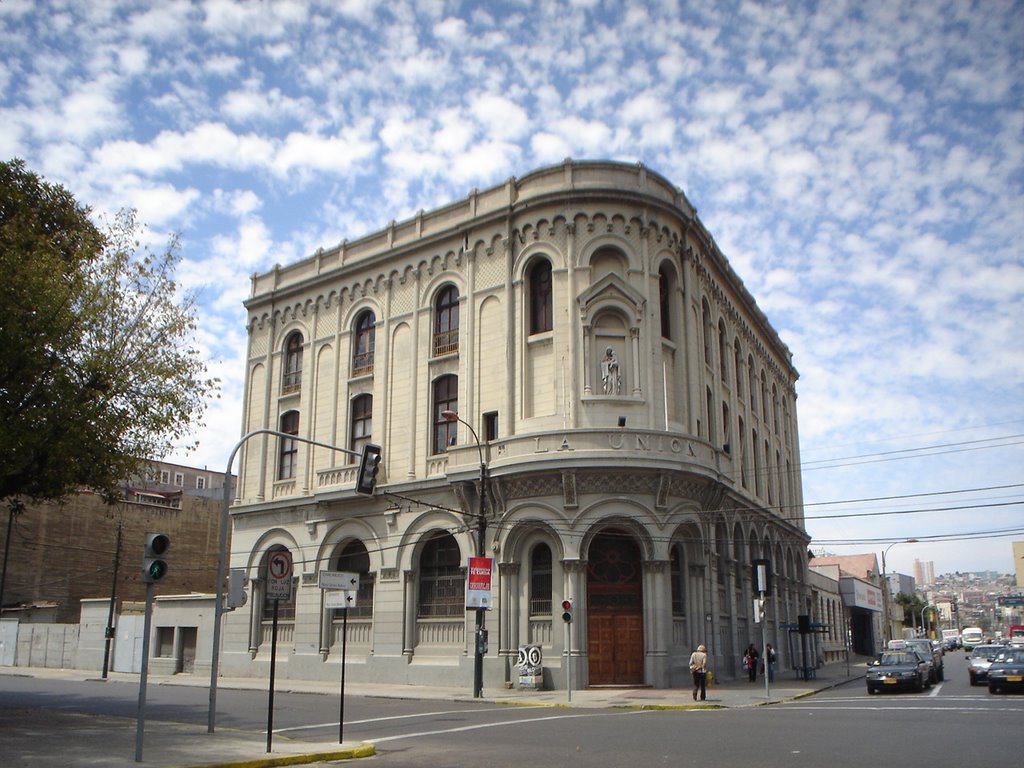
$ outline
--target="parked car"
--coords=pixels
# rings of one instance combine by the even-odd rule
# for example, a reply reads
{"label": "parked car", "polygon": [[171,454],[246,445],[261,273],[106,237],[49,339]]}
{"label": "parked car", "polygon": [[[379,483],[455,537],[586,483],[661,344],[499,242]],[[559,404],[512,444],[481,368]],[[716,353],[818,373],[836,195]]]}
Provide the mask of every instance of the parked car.
{"label": "parked car", "polygon": [[988,670],[998,653],[1003,650],[1004,646],[996,645],[978,645],[973,648],[968,659],[968,672],[971,685],[981,685],[986,683],[988,679]]}
{"label": "parked car", "polygon": [[1024,689],[1024,647],[1015,646],[1006,648],[997,656],[988,669],[988,687],[990,693],[998,693],[1018,689]]}
{"label": "parked car", "polygon": [[887,651],[868,667],[866,678],[867,693],[872,694],[884,690],[910,689],[919,692],[929,685],[929,662],[916,650],[909,648],[905,650]]}
{"label": "parked car", "polygon": [[935,649],[930,640],[923,638],[921,639],[910,639],[906,640],[907,646],[918,651],[924,657],[930,660],[930,683],[936,683],[944,680],[944,661],[942,652]]}

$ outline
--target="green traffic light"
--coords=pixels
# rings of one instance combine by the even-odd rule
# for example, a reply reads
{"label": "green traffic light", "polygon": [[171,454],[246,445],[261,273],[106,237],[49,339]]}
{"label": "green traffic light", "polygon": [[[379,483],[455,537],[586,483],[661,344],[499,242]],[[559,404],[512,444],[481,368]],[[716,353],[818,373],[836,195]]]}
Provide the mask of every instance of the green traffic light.
{"label": "green traffic light", "polygon": [[149,577],[152,581],[156,581],[162,578],[166,575],[168,569],[167,562],[160,560],[154,560],[148,564],[148,573]]}

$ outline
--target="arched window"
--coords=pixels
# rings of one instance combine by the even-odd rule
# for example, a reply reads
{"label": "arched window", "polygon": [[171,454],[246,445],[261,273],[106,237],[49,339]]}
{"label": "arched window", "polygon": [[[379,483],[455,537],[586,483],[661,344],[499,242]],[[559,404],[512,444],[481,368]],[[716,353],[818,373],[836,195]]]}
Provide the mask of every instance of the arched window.
{"label": "arched window", "polygon": [[434,420],[432,453],[437,454],[446,452],[448,446],[456,444],[457,433],[456,428],[458,424],[454,421],[450,421],[441,414],[446,411],[458,412],[458,377],[452,374],[438,377],[433,386],[433,414]]}
{"label": "arched window", "polygon": [[728,386],[728,371],[727,338],[726,329],[724,321],[720,319],[718,329],[719,358],[720,368],[720,376],[722,384]]}
{"label": "arched window", "polygon": [[748,355],[747,365],[748,383],[748,394],[750,401],[750,406],[753,413],[757,413],[757,395],[756,372],[752,355]]}
{"label": "arched window", "polygon": [[743,395],[741,368],[741,352],[739,339],[738,335],[734,340],[734,373],[736,393],[736,398],[741,398]]}
{"label": "arched window", "polygon": [[671,281],[663,265],[659,270],[659,300],[661,335],[662,337],[671,340],[672,336],[671,329]]}
{"label": "arched window", "polygon": [[767,379],[765,371],[762,369],[760,382],[761,390],[762,412],[762,416],[766,427],[769,426],[769,420],[771,415],[770,406],[768,395]]}
{"label": "arched window", "polygon": [[780,431],[780,404],[778,392],[776,384],[773,383],[771,388],[772,402],[773,426],[776,435],[778,435]]}
{"label": "arched window", "polygon": [[684,560],[681,546],[677,545],[672,548],[670,555],[671,601],[671,608],[673,617],[685,617],[686,603],[685,599]]}
{"label": "arched window", "polygon": [[543,259],[538,259],[529,270],[528,278],[529,286],[529,302],[530,334],[535,334],[552,331],[552,273],[550,261]]}
{"label": "arched window", "polygon": [[[277,617],[279,621],[289,621],[295,619],[296,593],[297,580],[294,576],[292,582],[291,596],[289,600],[271,598],[264,588],[261,610],[261,617],[263,621],[273,621],[275,602],[277,605]],[[286,547],[278,545],[271,548],[264,554],[258,569],[258,577],[265,586],[268,582],[268,564],[272,554],[279,551],[289,551]]]}
{"label": "arched window", "polygon": [[716,438],[714,420],[714,413],[715,409],[713,393],[709,386],[706,390],[706,403],[707,425],[707,440],[713,444],[716,442]]}
{"label": "arched window", "polygon": [[[278,480],[293,479],[296,475],[298,452],[298,441],[291,438],[279,437]],[[299,430],[299,412],[293,410],[283,414],[280,419],[280,432],[290,435],[297,435]]]}
{"label": "arched window", "polygon": [[544,543],[539,543],[532,548],[530,556],[530,579],[529,612],[530,616],[541,615],[552,615],[552,555],[550,547]]}
{"label": "arched window", "polygon": [[282,393],[286,394],[297,391],[301,388],[304,339],[302,333],[295,331],[288,336],[285,347],[285,354],[284,371],[282,385]]}
{"label": "arched window", "polygon": [[[357,452],[361,452],[365,444],[371,441],[372,435],[372,413],[373,399],[371,394],[362,394],[353,399],[351,405],[350,450]],[[355,461],[357,457],[349,456],[350,461]]]}
{"label": "arched window", "polygon": [[731,426],[730,411],[728,403],[723,400],[722,407],[722,429],[723,449],[727,454],[731,452]]}
{"label": "arched window", "polygon": [[451,534],[437,533],[425,544],[420,559],[417,616],[423,618],[457,617],[465,614],[465,594],[464,590],[465,576],[462,567],[461,553],[457,542]]}
{"label": "arched window", "polygon": [[745,436],[745,428],[742,416],[738,417],[738,430],[737,449],[739,458],[740,470],[740,479],[741,485],[745,488],[749,487],[749,461],[746,449]]}
{"label": "arched window", "polygon": [[433,355],[438,356],[458,352],[459,340],[459,297],[458,290],[450,284],[443,287],[437,295],[435,306]]}
{"label": "arched window", "polygon": [[375,332],[375,316],[372,311],[366,310],[359,315],[356,323],[353,349],[352,372],[353,376],[372,373],[374,368]]}
{"label": "arched window", "polygon": [[706,365],[711,365],[713,361],[713,354],[712,350],[713,338],[713,329],[710,309],[706,299],[702,301],[702,315],[703,337],[704,357]]}
{"label": "arched window", "polygon": [[342,619],[341,610],[348,610],[348,618],[370,618],[373,614],[373,607],[375,576],[370,571],[370,564],[368,552],[363,542],[356,540],[351,540],[345,546],[340,553],[335,563],[335,570],[359,574],[359,586],[356,596],[356,607],[347,609],[339,609],[335,611],[335,619]]}

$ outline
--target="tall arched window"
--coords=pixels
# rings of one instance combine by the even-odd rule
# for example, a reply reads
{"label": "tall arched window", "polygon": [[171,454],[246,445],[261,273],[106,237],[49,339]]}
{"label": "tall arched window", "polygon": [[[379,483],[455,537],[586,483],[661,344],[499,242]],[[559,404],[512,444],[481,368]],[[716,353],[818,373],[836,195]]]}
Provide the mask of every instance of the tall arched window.
{"label": "tall arched window", "polygon": [[670,557],[671,601],[671,608],[673,617],[684,617],[686,606],[685,596],[684,565],[684,560],[681,546],[677,545],[672,547]]}
{"label": "tall arched window", "polygon": [[439,292],[435,302],[433,355],[438,356],[458,352],[459,340],[459,297],[458,290],[450,284],[443,287]]}
{"label": "tall arched window", "polygon": [[[357,452],[361,452],[365,444],[371,441],[372,435],[372,411],[373,399],[371,394],[362,394],[353,399],[351,407],[350,450]],[[355,461],[356,457],[350,456],[350,461]]]}
{"label": "tall arched window", "polygon": [[720,370],[720,376],[722,384],[727,386],[729,382],[728,377],[727,333],[724,321],[720,319],[718,329],[719,358]]}
{"label": "tall arched window", "polygon": [[[298,441],[291,438],[279,437],[278,480],[293,479],[296,475],[298,452]],[[290,435],[297,435],[299,430],[299,412],[293,410],[283,414],[280,419],[280,432]]]}
{"label": "tall arched window", "polygon": [[452,535],[447,533],[437,533],[425,544],[420,557],[417,615],[422,618],[456,617],[465,614],[465,594],[464,589],[465,575],[463,571],[461,554],[458,544]]}
{"label": "tall arched window", "polygon": [[752,355],[748,355],[747,363],[748,385],[748,394],[750,402],[751,412],[757,413],[757,393],[756,372]]}
{"label": "tall arched window", "polygon": [[545,543],[539,543],[532,548],[530,555],[530,579],[529,612],[530,616],[539,615],[550,615],[552,611],[552,555],[550,547]]}
{"label": "tall arched window", "polygon": [[339,609],[335,611],[335,619],[342,619],[341,610],[348,610],[348,618],[368,618],[373,616],[373,607],[375,576],[370,571],[370,562],[367,550],[362,541],[352,540],[347,543],[338,556],[334,566],[337,571],[355,573],[359,574],[359,586],[356,596],[356,607],[347,609]]}
{"label": "tall arched window", "polygon": [[739,339],[738,335],[734,340],[734,373],[736,393],[737,400],[743,396],[741,368],[741,359],[742,359]]}
{"label": "tall arched window", "polygon": [[368,309],[360,314],[356,323],[353,349],[352,376],[372,373],[374,368],[375,334],[375,314]]}
{"label": "tall arched window", "polygon": [[662,337],[671,340],[672,336],[671,329],[671,306],[670,302],[671,292],[671,281],[663,265],[659,270],[659,302],[661,334]]}
{"label": "tall arched window", "polygon": [[303,359],[303,351],[304,339],[302,333],[295,331],[288,336],[285,347],[285,353],[284,370],[282,384],[282,393],[286,394],[297,391],[301,388],[301,382]]}
{"label": "tall arched window", "polygon": [[552,331],[552,272],[550,262],[546,259],[538,259],[529,270],[528,278],[529,286],[529,300],[530,334]]}
{"label": "tall arched window", "polygon": [[438,377],[433,386],[433,436],[432,453],[437,454],[446,452],[448,446],[456,444],[457,434],[457,423],[447,419],[441,414],[446,411],[458,412],[458,377],[453,374]]}
{"label": "tall arched window", "polygon": [[713,329],[710,309],[707,300],[702,300],[702,316],[703,336],[704,358],[706,364],[711,365],[713,361],[713,353],[712,349],[713,341]]}
{"label": "tall arched window", "polygon": [[771,413],[768,395],[767,379],[765,371],[762,370],[760,379],[761,395],[762,415],[766,428],[769,426]]}

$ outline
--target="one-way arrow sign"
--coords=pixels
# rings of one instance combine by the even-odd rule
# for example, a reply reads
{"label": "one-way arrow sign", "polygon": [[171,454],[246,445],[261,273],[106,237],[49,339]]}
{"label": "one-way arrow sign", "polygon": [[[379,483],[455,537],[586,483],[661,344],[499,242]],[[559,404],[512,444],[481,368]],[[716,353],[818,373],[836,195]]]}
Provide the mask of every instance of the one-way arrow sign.
{"label": "one-way arrow sign", "polygon": [[359,574],[354,572],[346,572],[321,570],[319,573],[319,588],[325,590],[336,590],[357,591],[359,587]]}

